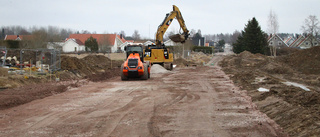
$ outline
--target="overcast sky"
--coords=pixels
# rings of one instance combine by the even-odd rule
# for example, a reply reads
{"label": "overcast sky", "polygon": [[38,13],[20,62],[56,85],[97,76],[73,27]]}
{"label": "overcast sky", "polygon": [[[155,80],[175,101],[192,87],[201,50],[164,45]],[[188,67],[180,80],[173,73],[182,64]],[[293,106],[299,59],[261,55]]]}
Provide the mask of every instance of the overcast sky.
{"label": "overcast sky", "polygon": [[[278,17],[279,27],[279,32],[284,33],[301,33],[301,26],[306,18],[310,15],[316,15],[320,20],[320,0],[156,0],[158,1],[150,0],[0,0],[0,26],[18,25],[26,27],[37,26],[57,26],[61,28],[70,28],[76,30],[87,30],[91,32],[104,33],[119,33],[122,29],[127,36],[131,36],[134,30],[138,30],[142,37],[149,38],[153,38],[159,24],[163,21],[165,14],[172,11],[172,5],[178,6],[184,18],[186,25],[189,30],[193,29],[197,30],[200,29],[203,34],[232,33],[236,30],[242,30],[250,19],[255,17],[264,31],[266,32],[268,16],[272,9]],[[176,20],[174,20],[168,31],[179,31],[179,25]]]}

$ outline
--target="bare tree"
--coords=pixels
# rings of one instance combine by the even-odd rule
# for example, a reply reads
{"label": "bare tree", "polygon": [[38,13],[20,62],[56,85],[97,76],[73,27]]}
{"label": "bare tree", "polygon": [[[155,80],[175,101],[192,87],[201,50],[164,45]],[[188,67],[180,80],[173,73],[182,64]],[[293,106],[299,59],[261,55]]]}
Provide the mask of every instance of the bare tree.
{"label": "bare tree", "polygon": [[231,39],[231,42],[232,44],[236,42],[238,38],[241,34],[241,32],[237,30],[235,30],[232,35],[230,39]]}
{"label": "bare tree", "polygon": [[[271,10],[270,11],[268,18],[268,30],[267,28],[268,33],[273,34],[271,35],[276,34],[277,34],[279,29],[278,19],[276,14]],[[271,55],[276,56],[276,46],[274,43],[270,49]]]}
{"label": "bare tree", "polygon": [[98,41],[99,50],[104,53],[108,52],[107,53],[111,52],[111,49],[112,43],[107,35],[103,35],[99,38],[101,39]]}
{"label": "bare tree", "polygon": [[48,36],[47,31],[43,28],[39,28],[41,29],[32,32],[32,36],[28,41],[32,42],[29,44],[31,45],[27,45],[29,46],[25,48],[46,48],[46,43],[48,40]]}
{"label": "bare tree", "polygon": [[304,24],[301,28],[303,32],[304,33],[308,35],[312,35],[308,37],[308,39],[312,47],[314,46],[314,42],[315,42],[317,37],[318,37],[320,31],[319,22],[319,21],[315,15],[310,15],[305,19]]}
{"label": "bare tree", "polygon": [[140,40],[141,38],[139,33],[138,30],[134,30],[134,34],[133,32],[132,37],[134,40]]}

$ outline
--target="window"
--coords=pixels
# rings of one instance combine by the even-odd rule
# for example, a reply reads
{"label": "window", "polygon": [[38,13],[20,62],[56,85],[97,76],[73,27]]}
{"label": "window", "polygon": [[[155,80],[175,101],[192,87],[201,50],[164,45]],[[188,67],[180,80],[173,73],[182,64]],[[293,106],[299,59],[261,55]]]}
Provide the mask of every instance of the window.
{"label": "window", "polygon": [[307,42],[304,44],[309,45],[309,43]]}
{"label": "window", "polygon": [[278,45],[282,45],[281,40],[280,42],[279,40]]}
{"label": "window", "polygon": [[273,44],[272,40],[269,44],[269,45],[273,45]]}
{"label": "window", "polygon": [[314,43],[314,46],[318,45],[318,43]]}

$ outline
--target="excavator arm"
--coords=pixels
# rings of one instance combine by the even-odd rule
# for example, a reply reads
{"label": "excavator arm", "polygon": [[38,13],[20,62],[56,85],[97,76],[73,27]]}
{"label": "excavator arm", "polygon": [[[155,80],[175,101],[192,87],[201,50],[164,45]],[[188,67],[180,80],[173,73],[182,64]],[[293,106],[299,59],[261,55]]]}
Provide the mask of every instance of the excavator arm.
{"label": "excavator arm", "polygon": [[182,30],[183,30],[183,34],[178,34],[170,36],[169,38],[175,42],[179,42],[184,43],[187,38],[188,38],[189,34],[189,32],[185,24],[184,20],[180,11],[178,7],[174,5],[173,6],[173,11],[167,14],[163,22],[159,25],[156,35],[156,43],[155,41],[156,46],[160,47],[162,46],[164,33],[165,33],[175,17],[178,21]]}

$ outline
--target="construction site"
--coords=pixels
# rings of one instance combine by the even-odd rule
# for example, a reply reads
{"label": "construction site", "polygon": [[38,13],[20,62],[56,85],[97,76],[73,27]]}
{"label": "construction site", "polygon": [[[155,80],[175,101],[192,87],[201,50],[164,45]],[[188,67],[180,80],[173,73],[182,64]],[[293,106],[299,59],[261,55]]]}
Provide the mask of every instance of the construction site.
{"label": "construction site", "polygon": [[90,54],[61,54],[61,70],[58,74],[48,73],[44,75],[30,75],[27,71],[24,75],[18,74],[9,74],[5,69],[1,67],[0,118],[0,136],[7,136],[213,136],[316,136],[320,134],[319,122],[319,99],[320,71],[319,60],[320,46],[309,49],[295,51],[290,54],[276,57],[276,58],[259,54],[254,54],[245,51],[240,54],[224,53],[210,55],[199,52],[194,52],[187,58],[179,58],[174,60],[174,69],[170,71],[155,63],[151,68],[151,78],[146,81],[137,80],[121,81],[120,76],[120,66],[125,58],[125,53],[116,53],[108,55]]}
{"label": "construction site", "polygon": [[[35,39],[35,35],[6,35],[4,40],[0,44],[16,43],[15,46],[5,45],[0,47],[0,136],[26,136],[45,137],[49,136],[96,137],[130,137],[134,136],[151,137],[173,136],[238,137],[286,137],[290,136],[309,137],[316,137],[320,135],[320,48],[318,39],[311,34],[297,38],[284,40],[276,34],[268,36],[261,29],[255,17],[249,20],[244,31],[235,38],[235,42],[227,43],[223,40],[207,42],[199,30],[197,34],[188,30],[178,6],[173,5],[171,11],[165,15],[164,19],[157,28],[155,39],[144,43],[126,39],[123,35],[114,34],[78,33],[69,35],[64,41],[56,42],[47,42],[43,39]],[[178,34],[171,34],[164,38],[165,33],[173,20],[177,20],[181,29]],[[37,48],[36,44],[47,48]],[[291,39],[293,43],[286,44]]]}

